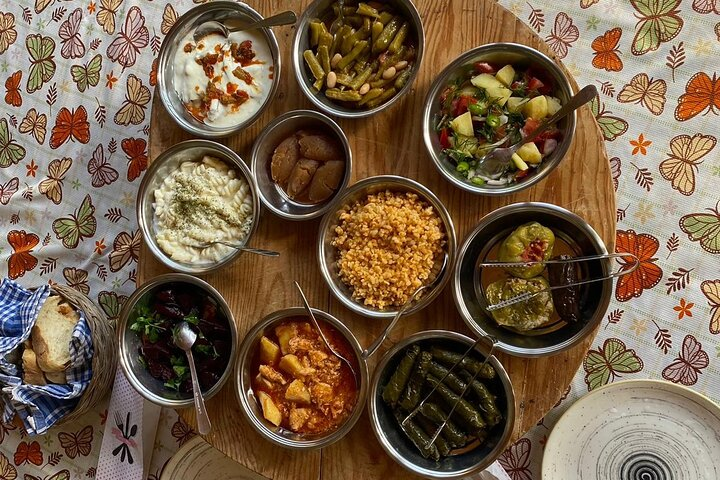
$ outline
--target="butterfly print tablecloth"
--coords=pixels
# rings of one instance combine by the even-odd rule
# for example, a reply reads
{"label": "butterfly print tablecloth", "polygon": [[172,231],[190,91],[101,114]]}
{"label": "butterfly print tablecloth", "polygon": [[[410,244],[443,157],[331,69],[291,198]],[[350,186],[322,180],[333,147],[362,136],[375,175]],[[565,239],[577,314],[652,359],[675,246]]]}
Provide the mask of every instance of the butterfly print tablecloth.
{"label": "butterfly print tablecloth", "polygon": [[[500,461],[514,480],[538,479],[544,441],[559,416],[578,397],[609,382],[629,378],[661,378],[684,384],[720,402],[720,212],[720,147],[716,146],[720,111],[720,0],[528,0],[499,0],[544,38],[580,84],[594,83],[602,93],[590,105],[605,138],[617,193],[617,248],[639,256],[640,268],[617,283],[614,298],[598,335],[566,395],[538,426],[509,448]],[[147,139],[155,61],[163,37],[179,15],[201,0],[0,0],[0,81],[4,81],[0,120],[0,254],[5,275],[29,286],[52,281],[69,285],[94,298],[111,319],[134,287],[140,239],[134,212],[135,192],[147,163]],[[51,479],[94,478],[107,412],[104,404],[81,420],[61,427],[42,437],[28,438],[13,426],[0,426],[0,479],[29,478]],[[150,474],[154,479],[169,456],[194,434],[174,412],[165,410],[160,417]],[[452,8],[452,0],[439,0],[439,8]],[[267,15],[261,1],[248,2]]]}

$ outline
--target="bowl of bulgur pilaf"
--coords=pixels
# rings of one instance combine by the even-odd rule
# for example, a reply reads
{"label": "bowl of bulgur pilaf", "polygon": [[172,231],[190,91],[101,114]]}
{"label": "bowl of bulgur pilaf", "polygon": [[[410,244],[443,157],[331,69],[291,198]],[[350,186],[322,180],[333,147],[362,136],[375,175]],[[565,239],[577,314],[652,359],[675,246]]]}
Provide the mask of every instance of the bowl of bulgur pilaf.
{"label": "bowl of bulgur pilaf", "polygon": [[318,259],[321,272],[332,293],[347,307],[362,315],[374,318],[388,318],[393,317],[418,287],[434,282],[438,274],[442,276],[429,291],[423,292],[406,313],[411,314],[424,308],[440,293],[450,277],[450,267],[442,268],[444,256],[448,255],[447,265],[453,265],[456,249],[456,238],[453,224],[447,209],[431,191],[416,181],[400,176],[385,175],[366,178],[351,186],[336,201],[337,208],[324,216],[320,226],[318,244]]}

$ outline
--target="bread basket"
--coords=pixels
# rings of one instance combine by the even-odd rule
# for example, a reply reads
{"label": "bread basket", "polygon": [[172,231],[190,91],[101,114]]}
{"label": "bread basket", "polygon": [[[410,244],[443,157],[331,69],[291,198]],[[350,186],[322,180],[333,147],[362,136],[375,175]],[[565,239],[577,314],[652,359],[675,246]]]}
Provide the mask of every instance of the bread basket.
{"label": "bread basket", "polygon": [[84,294],[68,286],[57,284],[51,284],[51,291],[66,299],[74,308],[84,313],[90,330],[93,344],[92,377],[87,388],[72,411],[57,422],[55,426],[75,419],[85,414],[102,401],[113,385],[117,366],[118,353],[117,352],[116,337],[114,332],[115,322],[109,321],[100,308]]}

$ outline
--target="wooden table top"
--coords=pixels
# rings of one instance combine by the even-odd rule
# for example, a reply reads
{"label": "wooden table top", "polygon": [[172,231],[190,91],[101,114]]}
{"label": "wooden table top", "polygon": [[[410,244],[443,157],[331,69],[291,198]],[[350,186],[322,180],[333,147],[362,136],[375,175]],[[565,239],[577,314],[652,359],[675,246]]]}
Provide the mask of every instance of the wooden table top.
{"label": "wooden table top", "polygon": [[[452,186],[440,176],[424,149],[421,130],[421,115],[424,99],[435,75],[462,52],[479,45],[499,41],[511,41],[528,45],[553,57],[552,52],[529,28],[493,0],[414,0],[424,22],[426,40],[425,55],[412,90],[392,108],[362,120],[337,120],[349,137],[354,162],[351,183],[368,176],[393,173],[413,178],[433,190],[450,211],[460,243],[484,215],[499,207],[520,201],[542,201],[557,204],[585,218],[601,236],[610,252],[614,250],[615,228],[615,202],[610,170],[601,135],[588,106],[579,110],[577,130],[570,151],[557,169],[537,185],[512,196],[496,198],[473,195]],[[223,271],[202,277],[219,290],[233,310],[240,338],[258,321],[275,310],[301,305],[292,282],[300,281],[311,304],[342,319],[366,347],[380,332],[386,324],[353,314],[332,297],[318,269],[315,251],[319,219],[300,223],[283,220],[264,210],[252,244],[282,252],[279,260],[245,254]],[[336,479],[352,474],[352,478],[412,478],[388,457],[375,440],[366,412],[347,437],[322,451],[300,452],[278,448],[260,437],[243,419],[231,380],[207,405],[214,428],[205,440],[262,477],[278,479]],[[509,373],[515,389],[517,416],[512,438],[516,439],[538,422],[567,389],[593,339],[595,332],[569,351],[547,358],[528,359],[499,354],[499,358]],[[248,162],[253,140],[268,122],[285,111],[312,106],[299,89],[291,69],[290,48],[295,27],[275,28],[284,63],[276,98],[255,124],[240,134],[223,141]],[[397,340],[420,330],[449,329],[470,335],[455,307],[449,285],[428,308],[403,320],[370,363],[371,372],[380,357]],[[173,123],[156,94],[152,114],[149,156],[151,161],[172,144],[192,138]],[[290,8],[300,14],[310,0],[266,0],[246,2],[265,16]],[[139,270],[139,283],[166,272],[143,245]],[[180,413],[191,425],[195,422],[192,409]]]}

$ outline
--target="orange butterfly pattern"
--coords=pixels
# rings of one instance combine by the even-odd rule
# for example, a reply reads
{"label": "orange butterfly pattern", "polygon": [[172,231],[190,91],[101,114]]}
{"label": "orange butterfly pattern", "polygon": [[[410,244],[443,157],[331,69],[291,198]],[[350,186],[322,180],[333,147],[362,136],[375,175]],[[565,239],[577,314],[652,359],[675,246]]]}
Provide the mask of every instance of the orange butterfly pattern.
{"label": "orange butterfly pattern", "polygon": [[77,141],[83,144],[87,144],[90,139],[90,125],[88,121],[87,111],[84,106],[80,105],[77,109],[70,110],[64,106],[60,111],[56,119],[56,123],[52,130],[49,144],[52,149],[56,149],[68,141]]}
{"label": "orange butterfly pattern", "polygon": [[11,75],[6,81],[5,84],[6,93],[4,99],[7,104],[16,107],[20,107],[22,104],[22,98],[20,90],[20,85],[23,73],[21,69]]}
{"label": "orange butterfly pattern", "polygon": [[[678,104],[675,110],[675,119],[679,121],[685,121],[693,118],[707,109],[709,110],[704,114],[712,112],[714,115],[720,113],[720,80],[714,72],[712,79],[705,72],[699,72],[692,77],[688,82],[686,88],[686,93],[679,97]],[[714,111],[717,107],[718,112]]]}
{"label": "orange butterfly pattern", "polygon": [[138,178],[142,172],[146,170],[148,163],[148,159],[146,151],[146,141],[143,139],[137,138],[130,138],[122,140],[121,145],[124,152],[126,153],[128,161],[127,180],[131,182]]}
{"label": "orange butterfly pattern", "polygon": [[[615,298],[621,302],[625,302],[635,297],[640,297],[645,290],[650,289],[657,285],[661,279],[663,274],[662,269],[654,262],[658,261],[655,256],[659,248],[659,243],[658,239],[648,234],[638,234],[632,230],[618,230],[616,236],[616,253],[629,253],[638,258],[639,264],[635,270],[619,278],[616,285]],[[622,271],[630,271],[635,262],[633,258],[628,256],[618,260]]]}
{"label": "orange butterfly pattern", "polygon": [[623,69],[623,63],[619,55],[618,45],[622,35],[622,28],[613,28],[602,35],[594,39],[590,47],[594,50],[592,64],[596,68],[608,71],[618,72]]}
{"label": "orange butterfly pattern", "polygon": [[36,267],[38,263],[37,258],[31,253],[35,247],[39,244],[40,239],[35,233],[29,233],[24,230],[11,230],[7,235],[7,240],[13,251],[8,258],[8,278],[15,279],[21,277]]}

